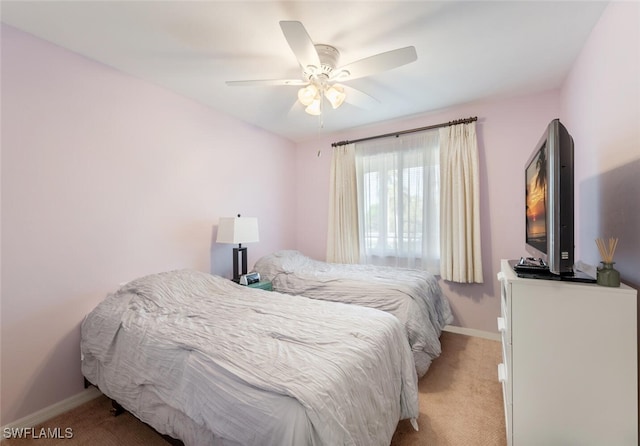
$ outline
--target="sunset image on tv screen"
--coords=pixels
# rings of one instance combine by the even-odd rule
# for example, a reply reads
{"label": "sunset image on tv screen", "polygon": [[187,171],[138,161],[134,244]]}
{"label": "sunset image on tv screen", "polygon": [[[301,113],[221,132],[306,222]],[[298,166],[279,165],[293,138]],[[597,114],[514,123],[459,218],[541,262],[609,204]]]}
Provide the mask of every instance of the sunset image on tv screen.
{"label": "sunset image on tv screen", "polygon": [[527,182],[526,189],[526,202],[527,238],[529,241],[544,240],[546,237],[546,168],[544,161],[544,151],[541,151],[536,162],[532,162],[528,167],[526,171]]}

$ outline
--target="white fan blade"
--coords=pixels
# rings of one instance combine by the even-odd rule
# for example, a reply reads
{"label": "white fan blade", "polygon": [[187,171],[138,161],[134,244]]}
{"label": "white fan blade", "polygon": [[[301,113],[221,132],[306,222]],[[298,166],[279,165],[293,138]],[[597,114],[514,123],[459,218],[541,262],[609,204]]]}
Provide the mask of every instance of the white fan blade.
{"label": "white fan blade", "polygon": [[295,100],[288,111],[287,114],[288,117],[296,117],[300,116],[301,112],[304,112],[305,108],[305,106],[300,103],[299,100]]}
{"label": "white fan blade", "polygon": [[341,85],[344,89],[346,95],[345,102],[349,103],[357,107],[368,110],[376,107],[380,102],[375,98],[359,90],[349,86],[342,84]]}
{"label": "white fan blade", "polygon": [[414,46],[411,46],[389,51],[365,58],[335,69],[333,73],[336,78],[340,78],[342,72],[346,71],[350,74],[344,80],[351,80],[367,76],[392,69],[413,62],[417,59],[417,54]]}
{"label": "white fan blade", "polygon": [[308,66],[320,67],[320,59],[313,43],[302,23],[297,21],[280,21],[280,25],[283,32],[284,36],[302,68],[304,69]]}
{"label": "white fan blade", "polygon": [[305,86],[310,82],[299,79],[275,79],[273,80],[252,80],[230,81],[226,81],[226,86],[285,86],[289,85],[294,86]]}

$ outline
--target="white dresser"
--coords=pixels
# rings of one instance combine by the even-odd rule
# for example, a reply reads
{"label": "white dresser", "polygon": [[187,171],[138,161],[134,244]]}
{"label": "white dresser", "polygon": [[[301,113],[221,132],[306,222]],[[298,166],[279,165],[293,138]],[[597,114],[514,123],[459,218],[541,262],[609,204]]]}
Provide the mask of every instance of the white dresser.
{"label": "white dresser", "polygon": [[518,278],[507,261],[503,259],[498,277],[501,285],[501,315],[498,319],[498,327],[502,335],[503,362],[498,367],[499,378],[503,387],[508,446],[569,446],[638,445],[637,324],[637,291],[623,284],[619,289],[590,284]]}

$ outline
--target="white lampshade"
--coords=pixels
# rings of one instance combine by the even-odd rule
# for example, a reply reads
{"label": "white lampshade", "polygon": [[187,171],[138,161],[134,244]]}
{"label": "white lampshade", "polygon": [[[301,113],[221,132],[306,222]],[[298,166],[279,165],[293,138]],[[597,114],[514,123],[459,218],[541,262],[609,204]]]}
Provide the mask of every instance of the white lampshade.
{"label": "white lampshade", "polygon": [[305,112],[311,115],[318,116],[322,114],[322,98],[319,94],[317,96],[310,105],[305,108]]}
{"label": "white lampshade", "polygon": [[259,238],[258,223],[257,218],[249,217],[220,217],[219,222],[216,243],[223,243],[240,244],[245,243],[258,242]]}
{"label": "white lampshade", "polygon": [[318,88],[313,84],[311,84],[298,90],[298,99],[303,105],[308,106],[312,103],[318,94]]}
{"label": "white lampshade", "polygon": [[325,92],[325,96],[332,105],[333,109],[337,109],[345,101],[346,95],[342,86],[337,83],[329,88]]}

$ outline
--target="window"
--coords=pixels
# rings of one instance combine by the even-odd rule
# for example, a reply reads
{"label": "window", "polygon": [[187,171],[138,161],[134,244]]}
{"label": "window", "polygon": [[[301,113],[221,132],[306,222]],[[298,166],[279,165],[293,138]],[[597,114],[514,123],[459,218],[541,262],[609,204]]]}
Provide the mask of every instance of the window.
{"label": "window", "polygon": [[356,167],[358,198],[358,212],[361,261],[365,263],[424,269],[435,274],[439,274],[439,155],[438,134],[436,130],[365,142],[356,144]]}

